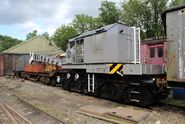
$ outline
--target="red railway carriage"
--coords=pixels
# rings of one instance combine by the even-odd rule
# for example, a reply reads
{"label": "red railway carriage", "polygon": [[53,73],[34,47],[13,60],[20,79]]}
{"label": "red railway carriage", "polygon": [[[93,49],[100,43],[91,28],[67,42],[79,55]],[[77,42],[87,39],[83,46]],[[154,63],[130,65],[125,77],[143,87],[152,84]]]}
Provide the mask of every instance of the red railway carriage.
{"label": "red railway carriage", "polygon": [[141,43],[141,62],[144,63],[158,65],[164,65],[166,62],[166,58],[167,60],[166,56],[167,52],[166,54],[167,48],[166,44],[166,39],[159,39],[157,40],[146,40],[142,42]]}

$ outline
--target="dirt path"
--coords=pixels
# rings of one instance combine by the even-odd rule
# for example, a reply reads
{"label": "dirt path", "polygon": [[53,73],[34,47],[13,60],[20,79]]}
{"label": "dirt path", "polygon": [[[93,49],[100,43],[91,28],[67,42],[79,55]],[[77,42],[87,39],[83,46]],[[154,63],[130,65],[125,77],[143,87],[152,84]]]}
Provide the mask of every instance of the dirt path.
{"label": "dirt path", "polygon": [[[5,98],[4,97],[9,95],[12,93],[14,93],[30,102],[33,105],[37,107],[63,121],[66,123],[73,124],[112,124],[109,122],[90,117],[79,114],[76,111],[81,107],[88,105],[106,106],[111,108],[112,107],[124,106],[125,105],[114,102],[89,96],[63,90],[61,87],[52,87],[28,81],[21,82],[21,80],[19,79],[7,79],[1,76],[0,81],[0,102],[4,102]],[[177,113],[169,111],[164,111],[156,112],[158,111],[153,111],[151,115],[146,119],[139,123],[142,124],[155,124],[158,120],[162,124],[175,124],[173,123],[184,124],[185,122],[185,115],[181,113]]]}

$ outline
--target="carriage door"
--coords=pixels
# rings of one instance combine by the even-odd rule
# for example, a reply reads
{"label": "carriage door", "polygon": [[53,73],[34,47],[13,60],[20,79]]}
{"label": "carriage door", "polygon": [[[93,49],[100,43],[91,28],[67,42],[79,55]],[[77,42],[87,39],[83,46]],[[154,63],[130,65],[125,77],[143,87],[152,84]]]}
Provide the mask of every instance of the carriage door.
{"label": "carriage door", "polygon": [[148,64],[152,64],[156,63],[156,51],[155,46],[151,45],[153,46],[148,46]]}
{"label": "carriage door", "polygon": [[165,63],[164,56],[165,58],[164,53],[164,48],[163,44],[160,44],[156,46],[156,54],[157,60],[156,64],[161,65],[163,65]]}
{"label": "carriage door", "polygon": [[160,65],[164,64],[164,55],[163,57],[164,52],[163,48],[163,44],[159,44],[157,45],[152,45],[148,46],[148,64]]}

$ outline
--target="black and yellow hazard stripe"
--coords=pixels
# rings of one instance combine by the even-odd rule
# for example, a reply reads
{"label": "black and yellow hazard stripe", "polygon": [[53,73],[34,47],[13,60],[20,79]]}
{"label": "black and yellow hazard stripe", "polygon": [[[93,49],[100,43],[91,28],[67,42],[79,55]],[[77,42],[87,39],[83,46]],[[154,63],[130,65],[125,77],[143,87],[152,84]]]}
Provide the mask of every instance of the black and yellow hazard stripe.
{"label": "black and yellow hazard stripe", "polygon": [[109,64],[110,69],[109,74],[113,74],[117,72],[117,71],[120,72],[121,72],[122,68],[123,68],[122,64]]}

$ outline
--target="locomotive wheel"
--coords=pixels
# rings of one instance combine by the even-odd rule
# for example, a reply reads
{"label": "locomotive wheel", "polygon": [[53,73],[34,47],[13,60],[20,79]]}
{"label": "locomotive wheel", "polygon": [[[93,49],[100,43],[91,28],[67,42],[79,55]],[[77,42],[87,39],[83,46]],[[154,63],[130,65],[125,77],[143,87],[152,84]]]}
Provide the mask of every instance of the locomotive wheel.
{"label": "locomotive wheel", "polygon": [[81,82],[74,82],[73,85],[72,90],[78,92],[80,92],[80,86]]}
{"label": "locomotive wheel", "polygon": [[70,89],[68,90],[75,91],[75,88],[76,82],[72,81],[70,81],[69,85]]}
{"label": "locomotive wheel", "polygon": [[114,100],[118,100],[119,96],[119,91],[117,87],[113,85],[106,85],[104,84],[100,89],[100,95],[101,97],[110,99]]}
{"label": "locomotive wheel", "polygon": [[70,90],[70,81],[67,79],[66,79],[63,84],[63,89],[66,90]]}
{"label": "locomotive wheel", "polygon": [[83,80],[81,80],[79,85],[78,88],[79,89],[81,93],[83,93],[87,94],[88,93],[87,88],[88,90],[87,86],[88,88],[87,83],[87,82],[84,78]]}

